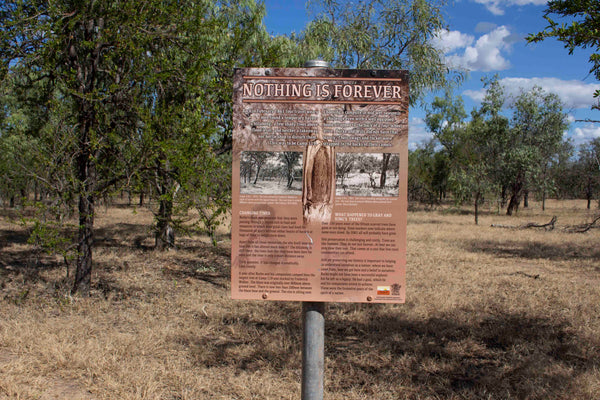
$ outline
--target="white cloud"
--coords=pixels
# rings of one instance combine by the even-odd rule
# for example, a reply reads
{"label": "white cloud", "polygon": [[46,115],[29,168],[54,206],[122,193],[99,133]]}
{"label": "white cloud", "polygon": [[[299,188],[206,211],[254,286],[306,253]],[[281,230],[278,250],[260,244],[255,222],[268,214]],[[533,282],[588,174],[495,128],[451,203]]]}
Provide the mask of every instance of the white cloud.
{"label": "white cloud", "polygon": [[[594,102],[593,94],[595,90],[600,90],[600,84],[589,84],[576,80],[564,80],[546,77],[547,78],[506,78],[499,80],[505,89],[505,94],[509,97],[516,97],[523,91],[529,91],[535,86],[541,87],[544,91],[557,94],[564,103],[566,109],[589,109]],[[482,89],[477,91],[469,90],[463,92],[464,95],[469,97],[478,102],[483,100],[486,90]]]}
{"label": "white cloud", "polygon": [[546,5],[548,0],[473,0],[477,3],[484,5],[492,14],[497,15],[504,15],[504,8],[515,5],[523,6],[524,5]]}
{"label": "white cloud", "polygon": [[[445,52],[447,61],[451,66],[467,69],[473,71],[483,71],[487,72],[492,71],[504,70],[510,68],[510,62],[505,58],[504,53],[510,52],[512,45],[519,39],[516,35],[511,33],[509,29],[505,26],[500,26],[483,35],[473,43],[475,37],[455,31],[442,31],[437,35],[434,45]],[[455,50],[465,49],[452,54]]]}
{"label": "white cloud", "polygon": [[583,127],[578,127],[573,130],[574,138],[576,142],[581,142],[594,139],[596,138],[600,138],[600,126],[592,124],[589,124]]}
{"label": "white cloud", "polygon": [[447,54],[452,52],[458,49],[463,48],[468,46],[474,41],[474,37],[470,35],[461,33],[462,32],[456,31],[442,30],[437,33],[432,41],[433,46]]}
{"label": "white cloud", "polygon": [[463,92],[463,96],[464,95],[479,103],[482,102],[485,96],[485,89],[482,89],[478,90],[466,90]]}
{"label": "white cloud", "polygon": [[423,119],[421,118],[412,118],[409,122],[409,141],[408,146],[410,150],[414,150],[421,144],[429,140],[433,137],[433,133],[429,132]]}

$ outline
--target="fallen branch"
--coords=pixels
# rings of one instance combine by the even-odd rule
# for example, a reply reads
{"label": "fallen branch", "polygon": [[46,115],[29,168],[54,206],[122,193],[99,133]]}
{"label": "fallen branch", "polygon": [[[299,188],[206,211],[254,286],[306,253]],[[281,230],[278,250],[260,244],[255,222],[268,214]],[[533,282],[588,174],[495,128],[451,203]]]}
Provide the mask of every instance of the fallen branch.
{"label": "fallen branch", "polygon": [[536,274],[534,275],[526,273],[521,271],[519,271],[515,272],[510,274],[508,274],[513,276],[517,275],[521,275],[530,278],[534,279],[538,279],[540,278],[540,274]]}
{"label": "fallen branch", "polygon": [[544,224],[529,223],[524,225],[519,226],[519,229],[540,228],[544,228],[546,230],[553,230],[558,217],[554,216],[553,216],[551,220],[548,223]]}
{"label": "fallen branch", "polygon": [[565,227],[564,231],[570,233],[584,233],[588,231],[594,227],[599,220],[600,222],[600,215],[597,215],[592,222],[585,224],[570,226]]}
{"label": "fallen branch", "polygon": [[553,230],[558,217],[554,216],[549,222],[545,224],[539,224],[532,222],[522,225],[518,226],[514,225],[492,224],[491,227],[511,229],[522,229],[539,228],[543,228],[546,230]]}

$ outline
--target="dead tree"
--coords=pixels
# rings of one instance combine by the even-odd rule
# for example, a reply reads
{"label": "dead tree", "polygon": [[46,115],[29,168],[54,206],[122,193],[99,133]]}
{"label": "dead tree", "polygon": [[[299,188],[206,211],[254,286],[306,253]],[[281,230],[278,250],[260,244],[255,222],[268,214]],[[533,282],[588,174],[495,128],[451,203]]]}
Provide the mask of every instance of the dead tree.
{"label": "dead tree", "polygon": [[308,143],[306,149],[306,154],[303,165],[303,185],[302,198],[304,223],[321,223],[330,221],[335,194],[336,178],[335,150],[323,138],[323,134],[322,127],[323,123],[319,114],[320,120],[316,134],[316,138]]}

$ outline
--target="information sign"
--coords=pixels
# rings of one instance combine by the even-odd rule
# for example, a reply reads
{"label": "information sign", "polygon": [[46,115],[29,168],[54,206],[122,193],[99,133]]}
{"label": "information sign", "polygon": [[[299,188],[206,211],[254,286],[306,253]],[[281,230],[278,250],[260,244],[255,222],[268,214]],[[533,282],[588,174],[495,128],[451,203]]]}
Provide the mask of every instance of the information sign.
{"label": "information sign", "polygon": [[244,68],[235,70],[232,193],[232,298],[249,299],[340,302],[402,303],[405,298],[408,102],[408,75],[407,71],[311,69]]}

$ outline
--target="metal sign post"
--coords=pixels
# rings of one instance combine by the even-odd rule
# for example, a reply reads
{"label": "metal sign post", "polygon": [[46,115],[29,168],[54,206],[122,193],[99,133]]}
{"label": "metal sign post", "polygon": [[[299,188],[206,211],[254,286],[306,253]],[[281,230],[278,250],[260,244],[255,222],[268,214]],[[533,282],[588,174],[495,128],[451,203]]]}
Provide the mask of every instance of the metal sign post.
{"label": "metal sign post", "polygon": [[324,391],[324,324],[325,320],[324,315],[325,303],[319,302],[303,302],[302,307],[303,329],[302,358],[302,373],[301,400],[322,400]]}
{"label": "metal sign post", "polygon": [[[325,319],[324,315],[325,307],[325,303],[321,302],[302,302],[303,333],[302,354],[302,373],[301,396],[301,400],[322,400],[324,391],[324,331]],[[305,62],[304,68],[330,68],[330,63],[320,60],[313,60]]]}

